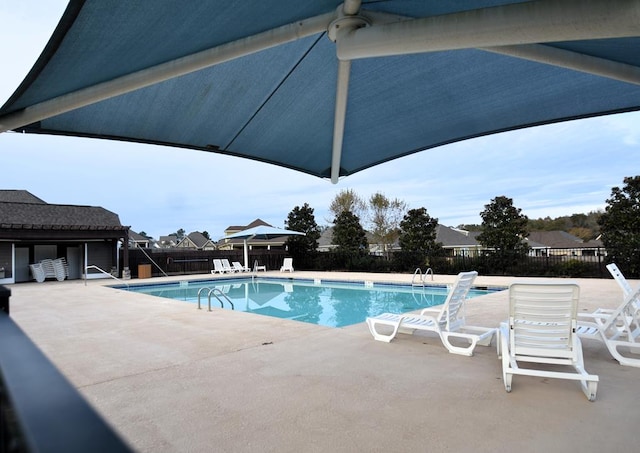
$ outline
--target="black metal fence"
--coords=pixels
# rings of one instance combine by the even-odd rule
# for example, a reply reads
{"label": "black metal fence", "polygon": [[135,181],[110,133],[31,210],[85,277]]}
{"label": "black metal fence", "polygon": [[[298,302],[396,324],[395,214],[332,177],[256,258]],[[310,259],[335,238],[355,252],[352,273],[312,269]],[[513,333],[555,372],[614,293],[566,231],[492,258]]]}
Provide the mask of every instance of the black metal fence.
{"label": "black metal fence", "polygon": [[544,255],[519,257],[508,259],[503,259],[488,255],[429,256],[415,253],[398,251],[382,256],[334,251],[294,256],[295,269],[378,272],[413,272],[419,267],[423,272],[430,267],[435,273],[446,274],[456,274],[462,271],[476,270],[482,275],[503,275],[539,277],[565,277],[608,278],[609,274],[605,267],[608,262],[602,248],[585,255],[581,249],[546,249]]}
{"label": "black metal fence", "polygon": [[[255,261],[271,270],[280,268],[285,257],[290,256],[294,257],[294,268],[298,270],[375,272],[414,272],[417,267],[424,271],[428,268],[439,274],[456,274],[461,271],[476,270],[482,275],[503,275],[539,277],[563,277],[608,278],[609,274],[604,266],[608,263],[604,249],[590,249],[586,254],[584,249],[575,249],[557,248],[546,250],[536,256],[528,256],[506,261],[489,255],[429,256],[399,251],[380,256],[363,253],[338,251],[293,254],[283,250],[267,250],[261,249],[249,251],[249,266],[253,267]],[[228,251],[212,250],[208,251],[165,249],[143,249],[130,249],[129,254],[129,264],[132,277],[138,277],[139,266],[151,265],[151,276],[161,276],[163,271],[169,275],[208,273],[213,267],[212,260],[218,258],[226,258],[231,262],[236,261],[244,263],[243,250]],[[638,277],[629,274],[630,278]]]}
{"label": "black metal fence", "polygon": [[[132,278],[138,278],[142,266],[151,265],[151,277],[163,276],[163,272],[169,275],[182,275],[208,273],[213,269],[213,259],[228,259],[231,264],[235,261],[244,264],[244,255],[242,250],[225,251],[219,250],[160,249],[141,249],[135,248],[129,250],[129,266]],[[284,250],[258,250],[249,250],[248,257],[248,264],[251,269],[256,261],[259,265],[264,265],[269,270],[280,269],[286,256],[291,256]],[[122,262],[122,255],[119,261]]]}

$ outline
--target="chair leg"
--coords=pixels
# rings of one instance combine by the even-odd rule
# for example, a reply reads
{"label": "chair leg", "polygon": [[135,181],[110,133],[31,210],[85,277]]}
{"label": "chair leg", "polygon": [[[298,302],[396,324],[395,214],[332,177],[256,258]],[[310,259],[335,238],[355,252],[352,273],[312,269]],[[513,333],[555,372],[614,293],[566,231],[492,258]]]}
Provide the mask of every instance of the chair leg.
{"label": "chair leg", "polygon": [[[478,337],[474,335],[469,335],[457,333],[445,332],[441,332],[441,338],[444,345],[451,353],[467,356],[472,356],[475,348],[478,342]],[[449,337],[465,338],[470,344],[467,348],[455,346],[450,342]]]}
{"label": "chair leg", "polygon": [[583,390],[589,401],[593,402],[596,398],[597,390],[597,382],[591,381],[581,381],[582,386]]}
{"label": "chair leg", "polygon": [[[367,322],[369,329],[374,339],[378,341],[389,342],[397,335],[401,322],[401,320],[397,322],[381,322],[375,319],[369,318]],[[377,331],[376,325],[381,324],[392,327],[392,332],[389,334],[382,334]]]}
{"label": "chair leg", "polygon": [[503,380],[505,389],[508,393],[511,392],[512,381],[513,375],[509,371],[511,367],[508,346],[508,336],[500,329],[498,332],[499,353],[499,357],[501,357],[502,365]]}
{"label": "chair leg", "polygon": [[503,370],[503,379],[505,387],[506,393],[510,393],[512,389],[512,382],[513,374],[506,372],[508,371]]}
{"label": "chair leg", "polygon": [[629,347],[630,352],[636,353],[637,349],[631,347],[627,344],[619,344],[615,341],[608,340],[610,341],[604,341],[610,353],[621,365],[625,366],[629,366],[639,368],[640,366],[640,359],[623,356],[618,349],[618,347]]}

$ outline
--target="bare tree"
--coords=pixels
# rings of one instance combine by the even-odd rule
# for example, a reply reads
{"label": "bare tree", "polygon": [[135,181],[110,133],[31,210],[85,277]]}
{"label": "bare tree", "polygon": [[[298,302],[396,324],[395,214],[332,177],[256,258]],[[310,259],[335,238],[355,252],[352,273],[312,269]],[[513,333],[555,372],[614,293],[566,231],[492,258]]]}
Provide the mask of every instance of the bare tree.
{"label": "bare tree", "polygon": [[403,201],[396,198],[391,200],[381,193],[376,193],[369,198],[370,221],[371,225],[371,232],[375,241],[382,246],[383,252],[387,252],[390,246],[398,239],[400,223],[407,210],[407,204]]}
{"label": "bare tree", "polygon": [[332,215],[332,219],[327,219],[327,222],[333,223],[333,220],[343,212],[348,211],[361,218],[366,217],[367,210],[367,206],[363,199],[359,196],[351,189],[345,189],[337,194],[329,206],[329,210]]}

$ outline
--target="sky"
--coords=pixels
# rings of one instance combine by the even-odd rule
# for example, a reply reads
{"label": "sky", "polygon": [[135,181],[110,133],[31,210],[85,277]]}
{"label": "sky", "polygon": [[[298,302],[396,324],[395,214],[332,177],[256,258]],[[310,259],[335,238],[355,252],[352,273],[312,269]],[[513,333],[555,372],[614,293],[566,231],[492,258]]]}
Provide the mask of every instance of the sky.
{"label": "sky", "polygon": [[[623,177],[640,175],[640,112],[634,112],[531,128],[473,139],[421,152],[373,167],[342,179],[336,185],[327,180],[271,165],[234,157],[168,147],[101,140],[7,132],[0,134],[0,189],[25,189],[48,203],[99,206],[118,214],[122,223],[137,232],[144,232],[156,239],[183,229],[187,232],[207,231],[212,239],[221,238],[227,226],[248,224],[257,218],[281,228],[293,207],[309,204],[319,225],[329,225],[332,219],[328,207],[337,194],[349,188],[366,200],[375,193],[402,200],[412,209],[423,207],[443,225],[481,224],[480,211],[497,196],[506,196],[530,218],[554,217],[603,210],[614,186],[623,186]],[[36,61],[62,15],[67,2],[59,0],[0,0],[0,106],[10,97]]]}

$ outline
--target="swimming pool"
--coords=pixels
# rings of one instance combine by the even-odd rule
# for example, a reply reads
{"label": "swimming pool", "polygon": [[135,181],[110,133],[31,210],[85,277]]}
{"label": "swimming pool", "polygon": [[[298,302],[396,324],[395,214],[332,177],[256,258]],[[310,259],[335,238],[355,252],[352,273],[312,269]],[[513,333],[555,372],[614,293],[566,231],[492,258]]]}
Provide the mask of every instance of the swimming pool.
{"label": "swimming pool", "polygon": [[[159,284],[128,285],[130,287],[116,286],[120,289],[191,303],[197,305],[199,299],[203,311],[208,309],[210,292],[211,307],[231,309],[263,315],[293,320],[331,327],[341,327],[364,322],[367,316],[374,316],[386,312],[403,313],[445,303],[447,287],[399,285],[366,282],[356,283],[347,283],[338,281],[264,278],[236,278],[230,279],[185,281]],[[490,293],[490,290],[472,290],[468,297],[474,297]]]}

